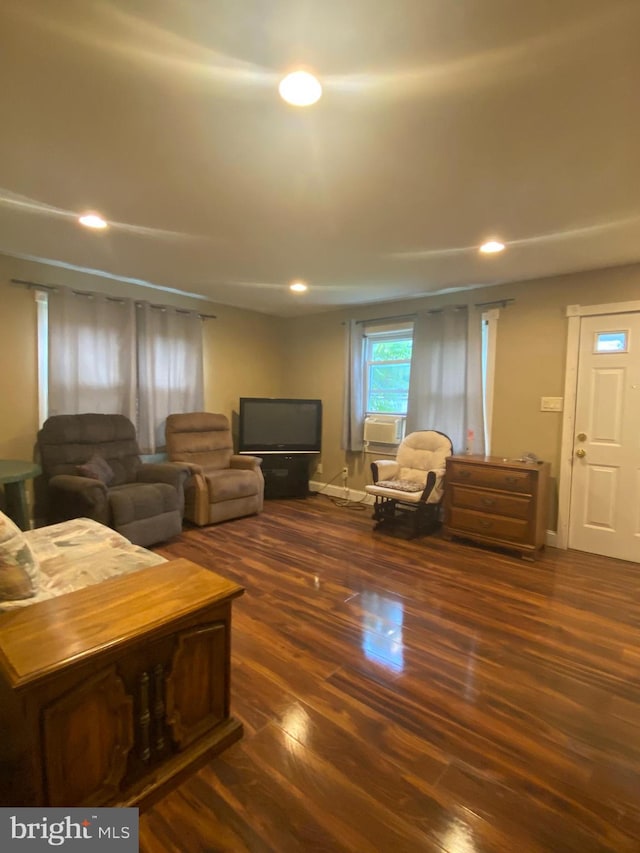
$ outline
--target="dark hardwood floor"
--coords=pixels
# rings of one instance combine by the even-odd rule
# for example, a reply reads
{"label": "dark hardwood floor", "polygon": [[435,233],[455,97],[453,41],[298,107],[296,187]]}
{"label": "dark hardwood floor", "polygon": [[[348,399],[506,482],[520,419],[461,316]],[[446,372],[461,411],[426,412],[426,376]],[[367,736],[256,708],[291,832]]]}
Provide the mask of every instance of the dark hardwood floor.
{"label": "dark hardwood floor", "polygon": [[406,851],[582,853],[640,851],[640,565],[551,548],[538,563],[433,536],[410,541],[373,530],[369,512],[335,506],[328,498],[317,496],[308,499],[268,501],[262,515],[188,532],[157,550],[167,557],[186,557],[246,586],[247,593],[234,604],[232,660],[232,713],[245,724],[245,736],[141,815],[141,851],[216,851],[342,851],[402,853]]}

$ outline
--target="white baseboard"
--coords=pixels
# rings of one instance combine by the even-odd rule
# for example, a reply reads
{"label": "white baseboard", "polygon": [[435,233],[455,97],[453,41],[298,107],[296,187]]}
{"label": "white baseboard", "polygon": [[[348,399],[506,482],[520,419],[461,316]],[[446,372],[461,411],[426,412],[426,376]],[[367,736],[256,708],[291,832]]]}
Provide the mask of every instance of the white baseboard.
{"label": "white baseboard", "polygon": [[559,547],[557,543],[558,543],[558,536],[557,531],[553,530],[546,530],[546,538],[545,540],[547,545],[551,547]]}
{"label": "white baseboard", "polygon": [[309,491],[331,497],[359,503],[374,504],[374,497],[365,492],[331,484],[327,484],[317,481],[309,481]]}
{"label": "white baseboard", "polygon": [[[309,481],[309,491],[321,494],[334,498],[373,505],[374,501],[373,496],[363,491],[355,490],[332,484],[326,484],[319,481]],[[546,545],[553,547],[558,547],[557,543],[558,539],[557,531],[553,530],[547,530],[545,538]]]}

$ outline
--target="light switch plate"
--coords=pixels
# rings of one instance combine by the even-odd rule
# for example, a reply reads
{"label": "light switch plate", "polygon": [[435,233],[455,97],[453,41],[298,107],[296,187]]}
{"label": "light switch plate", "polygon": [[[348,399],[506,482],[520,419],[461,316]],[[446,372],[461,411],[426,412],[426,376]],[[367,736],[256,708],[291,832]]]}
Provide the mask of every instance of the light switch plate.
{"label": "light switch plate", "polygon": [[541,401],[540,410],[543,411],[562,412],[563,408],[563,397],[541,397]]}

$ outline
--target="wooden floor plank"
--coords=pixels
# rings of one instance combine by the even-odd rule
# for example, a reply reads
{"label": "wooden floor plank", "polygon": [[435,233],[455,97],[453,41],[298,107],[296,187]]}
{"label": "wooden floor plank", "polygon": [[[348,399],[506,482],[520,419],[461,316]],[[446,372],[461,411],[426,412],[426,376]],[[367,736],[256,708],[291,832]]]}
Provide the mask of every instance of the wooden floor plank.
{"label": "wooden floor plank", "polygon": [[156,550],[168,557],[186,557],[246,587],[246,594],[234,604],[232,639],[232,713],[244,723],[246,736],[159,801],[141,817],[141,851],[294,853],[302,851],[482,853],[628,853],[640,850],[640,565],[572,551],[547,550],[538,563],[435,536],[409,540],[373,530],[370,513],[316,498],[268,501],[262,514],[206,528],[192,528]]}

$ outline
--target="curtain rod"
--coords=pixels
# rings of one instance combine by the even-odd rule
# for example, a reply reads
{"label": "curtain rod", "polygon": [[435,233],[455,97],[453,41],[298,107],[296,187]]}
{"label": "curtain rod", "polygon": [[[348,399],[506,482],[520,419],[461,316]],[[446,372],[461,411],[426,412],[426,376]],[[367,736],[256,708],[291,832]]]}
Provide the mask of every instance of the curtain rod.
{"label": "curtain rod", "polygon": [[492,306],[507,307],[511,303],[515,302],[515,298],[505,298],[503,299],[497,300],[478,303],[474,303],[474,307],[488,307]]}
{"label": "curtain rod", "polygon": [[[10,279],[11,283],[17,285],[24,286],[31,290],[39,290],[47,292],[59,292],[62,286],[57,286],[16,279]],[[168,305],[151,303],[147,303],[152,308],[162,310],[173,310],[177,313],[181,313],[185,314],[194,313],[201,319],[217,319],[217,315],[207,314],[196,312],[192,312],[188,309],[183,309]],[[75,295],[86,296],[103,295],[108,301],[121,302],[125,301],[125,297],[115,297],[96,293],[68,288]],[[138,307],[146,303],[142,300],[133,300],[135,305]]]}
{"label": "curtain rod", "polygon": [[[420,311],[409,314],[379,317],[363,320],[365,319],[355,320],[356,324],[376,323],[394,321],[403,321],[414,320],[420,314],[436,314],[450,309],[459,310],[468,306],[465,304],[450,304],[438,308],[425,311]],[[477,303],[473,303],[473,307],[480,308],[494,306],[505,307],[509,304],[515,301],[515,298],[505,298],[503,299]]]}
{"label": "curtain rod", "polygon": [[399,315],[368,319],[366,320],[356,320],[356,324],[374,323],[392,321],[406,321],[415,319],[417,315],[416,313],[411,314]]}

